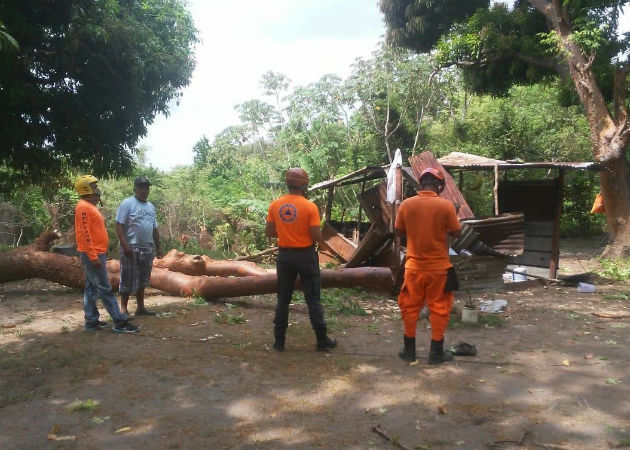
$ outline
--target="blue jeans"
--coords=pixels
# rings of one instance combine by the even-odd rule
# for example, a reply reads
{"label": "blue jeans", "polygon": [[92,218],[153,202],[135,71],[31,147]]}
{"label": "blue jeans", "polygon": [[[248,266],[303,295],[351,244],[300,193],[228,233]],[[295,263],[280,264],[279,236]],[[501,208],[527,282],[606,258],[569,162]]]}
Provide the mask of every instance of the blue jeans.
{"label": "blue jeans", "polygon": [[100,315],[96,305],[96,300],[100,297],[105,307],[112,319],[116,322],[127,319],[121,314],[116,296],[113,292],[108,277],[106,267],[106,254],[99,254],[98,259],[102,267],[94,267],[86,253],[79,252],[80,258],[85,275],[85,279],[84,302],[83,301],[85,320],[86,324],[98,322]]}

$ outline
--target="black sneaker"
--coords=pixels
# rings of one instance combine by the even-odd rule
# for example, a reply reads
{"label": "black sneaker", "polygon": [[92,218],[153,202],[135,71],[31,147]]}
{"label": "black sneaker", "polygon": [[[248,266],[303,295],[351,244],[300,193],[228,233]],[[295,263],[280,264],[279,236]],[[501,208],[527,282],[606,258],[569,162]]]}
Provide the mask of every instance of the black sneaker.
{"label": "black sneaker", "polygon": [[101,321],[100,320],[97,322],[97,326],[99,329],[103,329],[107,327],[108,326],[107,322]]}
{"label": "black sneaker", "polygon": [[86,322],[84,325],[84,331],[88,331],[90,332],[97,331],[101,329],[98,322]]}
{"label": "black sneaker", "polygon": [[120,322],[116,323],[112,329],[113,332],[122,333],[134,333],[138,332],[139,328],[139,327],[125,321],[126,322]]}

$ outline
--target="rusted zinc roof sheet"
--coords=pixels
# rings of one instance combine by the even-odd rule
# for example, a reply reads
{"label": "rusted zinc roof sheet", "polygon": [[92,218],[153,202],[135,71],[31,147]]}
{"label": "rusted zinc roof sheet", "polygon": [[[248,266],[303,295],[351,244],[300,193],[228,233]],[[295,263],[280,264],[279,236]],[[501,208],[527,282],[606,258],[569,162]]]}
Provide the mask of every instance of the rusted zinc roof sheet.
{"label": "rusted zinc roof sheet", "polygon": [[[516,256],[523,253],[525,246],[525,220],[523,212],[516,212],[512,213],[506,213],[481,219],[467,219],[462,221],[462,225],[472,228],[478,235],[478,239],[494,251],[503,255]],[[475,251],[474,246],[465,248]]]}
{"label": "rusted zinc roof sheet", "polygon": [[452,177],[441,165],[438,160],[435,159],[431,152],[426,151],[418,155],[409,158],[409,163],[417,180],[423,170],[429,167],[441,169],[445,177],[445,187],[440,196],[460,205],[458,216],[461,219],[473,218],[474,214],[461,193]]}
{"label": "rusted zinc roof sheet", "polygon": [[548,168],[578,170],[609,171],[606,167],[599,163],[595,162],[523,162],[510,160],[506,161],[488,158],[481,156],[458,152],[452,152],[447,155],[438,159],[438,162],[447,169],[486,170],[494,170],[495,166],[500,170],[523,169]]}

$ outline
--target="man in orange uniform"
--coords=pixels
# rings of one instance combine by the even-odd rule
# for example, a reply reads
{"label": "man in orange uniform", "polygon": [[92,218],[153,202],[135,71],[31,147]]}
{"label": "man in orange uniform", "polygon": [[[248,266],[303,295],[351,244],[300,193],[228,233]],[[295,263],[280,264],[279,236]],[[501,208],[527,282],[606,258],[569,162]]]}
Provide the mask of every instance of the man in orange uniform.
{"label": "man in orange uniform", "polygon": [[337,342],[327,337],[327,327],[324,317],[324,311],[320,303],[321,279],[318,258],[314,243],[322,241],[319,213],[317,206],[306,198],[306,191],[309,181],[308,173],[300,168],[290,168],[285,175],[285,181],[290,193],[280,197],[271,203],[268,212],[265,232],[267,237],[277,237],[279,249],[276,265],[277,275],[277,303],[274,321],[274,334],[275,340],[273,348],[278,351],[284,351],[286,330],[288,325],[288,312],[297,276],[299,275],[306,302],[308,307],[310,321],[316,335],[317,351],[326,351],[337,346]]}
{"label": "man in orange uniform", "polygon": [[105,225],[104,218],[96,206],[100,200],[101,192],[97,185],[98,179],[91,175],[83,175],[75,182],[75,189],[81,197],[75,208],[75,231],[77,248],[85,275],[84,306],[85,323],[84,327],[86,331],[94,331],[105,327],[106,323],[99,320],[99,312],[96,305],[97,297],[101,298],[106,309],[114,321],[113,332],[130,333],[137,332],[139,328],[127,322],[128,316],[122,314],[119,308],[116,296],[113,292],[108,277],[106,267],[106,255],[108,248],[108,235]]}
{"label": "man in orange uniform", "polygon": [[452,353],[443,350],[444,333],[448,324],[453,302],[453,292],[445,292],[447,272],[452,266],[450,262],[448,248],[448,235],[457,238],[460,234],[460,225],[453,203],[438,197],[444,188],[444,176],[440,170],[432,168],[426,168],[419,177],[421,188],[417,196],[406,199],[401,204],[396,217],[395,227],[398,232],[407,236],[407,253],[404,280],[398,299],[404,326],[404,348],[399,352],[399,356],[406,361],[414,361],[416,357],[415,339],[417,323],[420,311],[425,303],[430,311],[431,333],[431,343],[429,355],[429,364],[438,364],[452,360]]}

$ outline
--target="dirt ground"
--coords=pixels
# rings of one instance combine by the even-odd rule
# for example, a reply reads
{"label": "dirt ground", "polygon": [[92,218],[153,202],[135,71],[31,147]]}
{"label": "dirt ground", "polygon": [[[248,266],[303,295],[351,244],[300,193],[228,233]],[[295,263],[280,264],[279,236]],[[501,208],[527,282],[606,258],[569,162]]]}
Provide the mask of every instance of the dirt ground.
{"label": "dirt ground", "polygon": [[[274,296],[255,296],[208,304],[149,290],[146,303],[161,314],[157,317],[138,319],[139,335],[118,335],[108,330],[83,332],[82,293],[41,279],[0,285],[0,449],[205,449],[212,448],[449,449],[601,449],[630,447],[630,415],[629,320],[598,318],[591,313],[630,313],[630,285],[598,279],[595,293],[582,294],[573,286],[512,283],[502,290],[471,293],[475,302],[505,298],[509,308],[502,314],[482,315],[480,326],[462,324],[456,311],[446,337],[447,346],[461,340],[478,346],[476,357],[456,357],[455,362],[434,367],[427,364],[429,333],[427,320],[418,322],[418,365],[408,365],[396,356],[402,342],[402,327],[395,299],[383,295],[349,290],[325,290],[331,335],[339,340],[339,347],[328,353],[314,352],[315,341],[303,303],[292,306],[286,352],[271,351]],[[597,269],[598,244],[578,249],[565,245],[560,265],[566,274]],[[458,292],[456,309],[461,310],[466,295]],[[390,440],[373,430],[378,426]]]}

